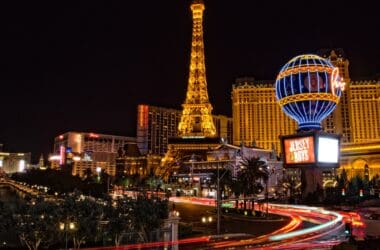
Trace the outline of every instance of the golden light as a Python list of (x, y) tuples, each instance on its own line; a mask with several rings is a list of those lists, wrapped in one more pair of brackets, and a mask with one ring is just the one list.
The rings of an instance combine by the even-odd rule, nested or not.
[(74, 156), (73, 159), (75, 161), (80, 161), (81, 159), (82, 158), (78, 156)]

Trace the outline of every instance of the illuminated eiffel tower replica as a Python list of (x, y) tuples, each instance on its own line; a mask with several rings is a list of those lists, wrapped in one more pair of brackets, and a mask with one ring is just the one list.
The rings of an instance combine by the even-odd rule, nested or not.
[(206, 152), (214, 149), (220, 145), (220, 139), (216, 135), (216, 130), (211, 113), (212, 106), (209, 100), (207, 88), (203, 36), (203, 11), (206, 9), (202, 0), (193, 0), (191, 6), (193, 24), (192, 33), (191, 53), (188, 85), (185, 102), (183, 104), (183, 109), (181, 119), (178, 128), (178, 133), (179, 137), (169, 138), (168, 151), (162, 161), (161, 170), (161, 176), (167, 176), (171, 172), (180, 170), (182, 163), (196, 160), (199, 161), (207, 161)]

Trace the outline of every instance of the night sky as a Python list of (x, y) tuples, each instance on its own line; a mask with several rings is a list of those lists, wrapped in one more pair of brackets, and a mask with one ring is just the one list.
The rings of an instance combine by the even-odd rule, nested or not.
[[(4, 143), (4, 151), (31, 152), (34, 160), (38, 159), (41, 153), (47, 154), (52, 151), (54, 137), (67, 131), (87, 131), (120, 135), (135, 136), (137, 105), (143, 103), (165, 107), (180, 108), (185, 96), (188, 72), (191, 35), (191, 14), (188, 1), (180, 0), (142, 1), (75, 1), (72, 6), (66, 1), (24, 1), (0, 1), (0, 58), (1, 108), (0, 143)], [(216, 114), (231, 115), (230, 89), (236, 77), (252, 76), (259, 80), (274, 79), (281, 66), (289, 59), (301, 53), (313, 53), (322, 48), (343, 48), (350, 61), (351, 79), (372, 78), (380, 71), (380, 54), (379, 41), (380, 21), (375, 1), (356, 1), (352, 5), (345, 2), (302, 1), (296, 4), (292, 1), (206, 0), (204, 31), (206, 62), (209, 95)]]

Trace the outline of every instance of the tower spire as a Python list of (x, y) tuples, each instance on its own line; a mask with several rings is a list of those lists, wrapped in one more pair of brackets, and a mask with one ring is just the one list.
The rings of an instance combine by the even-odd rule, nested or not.
[(193, 0), (190, 8), (192, 12), (192, 18), (193, 22), (190, 64), (188, 85), (185, 102), (183, 104), (183, 109), (180, 123), (178, 124), (179, 135), (183, 137), (189, 136), (194, 137), (212, 137), (216, 136), (216, 132), (211, 113), (212, 109), (212, 106), (209, 101), (206, 79), (205, 58), (204, 53), (203, 30), (203, 11), (206, 9), (202, 0)]

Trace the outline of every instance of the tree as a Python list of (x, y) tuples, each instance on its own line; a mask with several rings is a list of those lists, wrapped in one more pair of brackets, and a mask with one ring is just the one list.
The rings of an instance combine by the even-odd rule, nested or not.
[(231, 189), (234, 194), (236, 198), (236, 202), (235, 207), (238, 208), (239, 206), (238, 201), (239, 201), (238, 197), (243, 193), (243, 188), (244, 190), (243, 186), (242, 182), (241, 182), (238, 180), (233, 180), (231, 187)]
[(107, 205), (104, 210), (102, 221), (106, 222), (104, 229), (105, 234), (111, 236), (114, 240), (115, 246), (119, 246), (123, 238), (123, 235), (128, 232), (132, 232), (134, 229), (134, 217), (133, 212), (134, 202), (131, 198), (125, 197), (126, 198), (121, 198), (114, 201), (110, 199), (107, 200)]
[[(242, 182), (243, 188), (243, 193), (244, 197), (261, 193), (264, 189), (260, 181), (265, 181), (268, 177), (268, 168), (266, 162), (258, 157), (253, 157), (251, 158), (247, 158), (243, 159), (242, 163), (242, 167), (238, 174), (238, 180)], [(244, 198), (244, 209), (246, 209), (246, 202)]]
[(363, 179), (358, 175), (356, 175), (356, 176), (352, 178), (348, 185), (348, 192), (350, 196), (357, 196), (359, 195), (359, 191), (361, 188), (362, 190), (364, 186)]
[(143, 180), (144, 186), (146, 186), (148, 190), (152, 192), (155, 191), (159, 191), (161, 188), (163, 184), (163, 182), (161, 178), (157, 176), (155, 176), (153, 171), (151, 168), (150, 174), (146, 177)]
[(86, 183), (94, 182), (93, 181), (93, 176), (92, 172), (90, 168), (86, 168), (85, 172), (84, 173), (84, 178), (83, 178)]
[(141, 241), (146, 242), (152, 239), (149, 234), (159, 229), (162, 224), (164, 219), (168, 218), (168, 200), (162, 200), (159, 198), (152, 195), (149, 199), (147, 196), (139, 195), (136, 200), (133, 209), (135, 230), (139, 232)]
[(344, 188), (347, 188), (348, 183), (348, 179), (347, 174), (344, 168), (343, 168), (340, 175), (337, 179), (338, 185), (338, 187), (340, 190)]
[(101, 219), (103, 206), (98, 203), (94, 200), (87, 198), (82, 198), (76, 194), (71, 196), (67, 196), (66, 198), (61, 206), (59, 217), (60, 222), (66, 223), (68, 222), (72, 222), (74, 226), (70, 232), (69, 232), (73, 238), (74, 249), (80, 249), (82, 244), (88, 241), (95, 241), (98, 235), (99, 231), (99, 222)]
[(38, 202), (34, 204), (36, 205), (26, 204), (22, 205), (13, 215), (13, 219), (14, 227), (20, 239), (21, 243), (26, 245), (30, 249), (37, 250), (41, 246), (48, 248), (50, 246), (58, 241), (57, 234), (58, 236), (58, 224), (57, 217), (55, 213), (57, 210), (57, 205), (49, 202)]
[(13, 219), (12, 221), (13, 213), (14, 212), (1, 201), (0, 202), (0, 232), (4, 232), (9, 231), (10, 227), (11, 229), (13, 225)]

